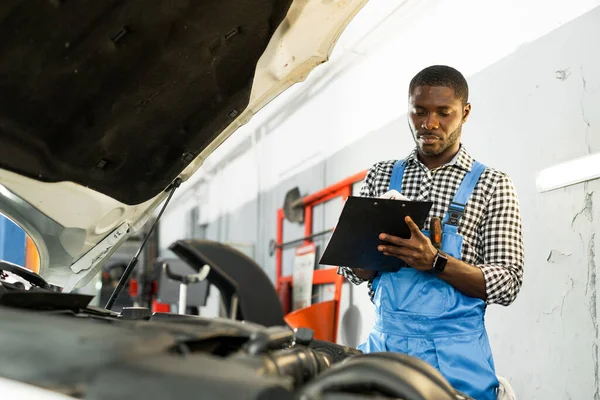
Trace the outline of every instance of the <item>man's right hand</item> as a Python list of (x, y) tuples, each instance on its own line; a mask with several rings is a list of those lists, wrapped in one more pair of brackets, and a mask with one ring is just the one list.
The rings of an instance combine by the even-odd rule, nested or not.
[(375, 277), (377, 271), (373, 270), (356, 268), (351, 269), (358, 278), (365, 280), (369, 280)]

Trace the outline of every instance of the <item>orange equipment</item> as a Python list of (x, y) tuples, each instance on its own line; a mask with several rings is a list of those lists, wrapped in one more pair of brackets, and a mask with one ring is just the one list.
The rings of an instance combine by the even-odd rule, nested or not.
[[(338, 330), (339, 311), (342, 287), (344, 280), (343, 276), (337, 274), (336, 268), (319, 269), (314, 271), (313, 280), (313, 285), (334, 284), (334, 300), (321, 302), (289, 313), (290, 305), (285, 299), (292, 292), (293, 276), (282, 276), (283, 242), (283, 227), (285, 217), (283, 207), (277, 210), (277, 234), (275, 243), (276, 249), (276, 288), (282, 302), (283, 308), (286, 313), (285, 320), (292, 328), (301, 327), (311, 328), (314, 332), (316, 339), (336, 342)], [(313, 236), (313, 207), (339, 197), (344, 200), (352, 194), (352, 185), (364, 179), (367, 171), (365, 170), (301, 199), (304, 208), (305, 244), (310, 243)]]

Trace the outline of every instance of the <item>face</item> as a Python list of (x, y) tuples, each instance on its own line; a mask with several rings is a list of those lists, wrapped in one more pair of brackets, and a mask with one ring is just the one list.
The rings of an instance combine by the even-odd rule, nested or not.
[(441, 86), (420, 86), (415, 88), (413, 92), (409, 97), (409, 125), (419, 151), (422, 155), (432, 157), (453, 153), (459, 150), (462, 125), (467, 119), (471, 108), (470, 104), (463, 105), (462, 100), (456, 97), (453, 89)]

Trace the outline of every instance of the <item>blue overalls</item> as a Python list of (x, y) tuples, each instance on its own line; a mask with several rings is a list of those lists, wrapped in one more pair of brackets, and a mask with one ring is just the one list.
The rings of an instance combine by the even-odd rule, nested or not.
[[(432, 273), (405, 267), (394, 273), (380, 273), (373, 279), (374, 299), (376, 311), (376, 323), (366, 342), (357, 347), (365, 353), (387, 351), (404, 353), (422, 359), (437, 368), (455, 389), (478, 400), (495, 400), (498, 383), (493, 359), (484, 322), (486, 304), (483, 300), (466, 296)], [(454, 258), (461, 259), (463, 237), (458, 234), (458, 225), (466, 204), (476, 184), (486, 167), (475, 160), (470, 172), (465, 175), (443, 220), (442, 250)], [(405, 162), (401, 160), (395, 164), (389, 188), (402, 192), (402, 184)], [(424, 234), (429, 236), (429, 230), (423, 230)]]

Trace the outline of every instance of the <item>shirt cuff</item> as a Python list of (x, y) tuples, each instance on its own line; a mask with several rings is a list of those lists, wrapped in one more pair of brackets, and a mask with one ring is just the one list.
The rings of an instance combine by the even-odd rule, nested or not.
[(362, 279), (357, 276), (349, 267), (338, 267), (337, 274), (344, 276), (347, 280), (356, 285), (359, 285), (366, 281), (365, 279)]
[(516, 266), (510, 266), (488, 265), (477, 265), (482, 270), (486, 285), (486, 295), (488, 304), (497, 304), (505, 306), (512, 304), (516, 298), (521, 286), (522, 278), (518, 272), (520, 269)]

